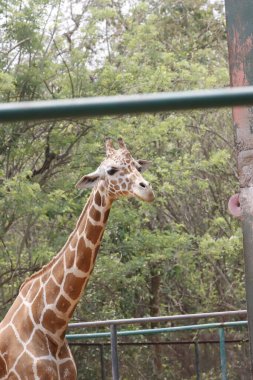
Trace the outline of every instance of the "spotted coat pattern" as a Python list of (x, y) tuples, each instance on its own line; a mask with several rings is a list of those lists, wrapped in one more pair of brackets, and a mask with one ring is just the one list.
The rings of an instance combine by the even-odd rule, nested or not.
[(146, 161), (133, 159), (122, 139), (119, 139), (120, 148), (115, 150), (111, 140), (107, 138), (106, 145), (107, 157), (96, 171), (81, 178), (77, 185), (78, 188), (94, 187), (74, 230), (61, 250), (46, 266), (26, 280), (21, 287), (18, 296), (0, 325), (0, 380), (76, 380), (76, 367), (65, 337), (67, 326), (92, 272), (105, 227), (113, 201), (122, 196), (135, 196), (145, 201), (152, 201), (154, 197), (151, 187), (143, 178), (139, 171), (146, 165)]

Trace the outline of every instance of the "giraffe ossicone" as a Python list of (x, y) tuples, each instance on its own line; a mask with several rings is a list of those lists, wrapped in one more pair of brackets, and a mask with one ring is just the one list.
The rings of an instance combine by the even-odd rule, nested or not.
[(26, 280), (22, 285), (18, 295), (0, 325), (0, 380), (76, 380), (76, 367), (65, 337), (67, 327), (94, 267), (97, 254), (113, 201), (123, 196), (132, 196), (148, 202), (154, 201), (154, 194), (150, 185), (143, 177), (141, 173), (149, 166), (150, 162), (145, 160), (136, 160), (131, 155), (122, 138), (118, 139), (119, 149), (114, 148), (112, 140), (108, 138), (105, 143), (106, 147), (106, 158), (94, 172), (83, 176), (77, 184), (77, 188), (94, 188), (78, 220), (75, 228), (64, 246), (54, 258), (39, 271)]

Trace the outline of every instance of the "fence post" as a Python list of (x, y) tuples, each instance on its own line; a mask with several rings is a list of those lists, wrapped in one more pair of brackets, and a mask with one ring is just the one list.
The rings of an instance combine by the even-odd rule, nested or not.
[(105, 372), (104, 357), (104, 348), (103, 344), (101, 344), (99, 345), (100, 357), (101, 373), (101, 380), (105, 380)]
[(223, 380), (227, 380), (227, 368), (226, 357), (225, 340), (225, 335), (224, 328), (219, 328), (219, 334), (220, 352), (220, 360), (222, 377), (220, 378)]
[(199, 350), (199, 346), (198, 342), (194, 342), (195, 355), (195, 359), (196, 373), (196, 380), (201, 380), (200, 373), (200, 367)]
[(115, 324), (111, 324), (110, 328), (111, 334), (111, 352), (112, 370), (112, 379), (114, 380), (118, 380), (120, 379), (119, 374), (119, 364), (118, 360), (117, 343), (117, 327)]
[[(236, 141), (238, 157), (238, 165), (240, 188), (240, 201), (242, 212), (242, 221), (244, 249), (246, 294), (247, 304), (250, 348), (251, 368), (251, 378), (253, 378), (253, 232), (253, 151), (253, 107), (242, 106), (233, 108), (233, 118), (236, 136)], [(231, 86), (249, 86), (253, 84), (253, 4), (252, 0), (245, 0), (241, 1), (235, 0), (225, 0), (227, 27), (227, 33), (229, 56), (229, 65)]]

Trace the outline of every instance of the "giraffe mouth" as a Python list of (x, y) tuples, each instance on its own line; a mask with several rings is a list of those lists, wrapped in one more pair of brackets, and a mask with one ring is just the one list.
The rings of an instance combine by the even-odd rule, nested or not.
[(155, 198), (155, 197), (154, 193), (151, 188), (143, 190), (139, 188), (137, 188), (133, 190), (133, 196), (137, 198), (142, 201), (148, 202), (148, 203), (152, 202)]

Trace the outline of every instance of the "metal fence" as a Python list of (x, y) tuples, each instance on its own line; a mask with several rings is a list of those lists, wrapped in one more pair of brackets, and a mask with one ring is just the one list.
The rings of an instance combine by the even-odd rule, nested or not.
[[(117, 115), (143, 113), (166, 112), (177, 110), (208, 108), (232, 107), (237, 106), (253, 105), (253, 86), (243, 87), (197, 91), (136, 95), (90, 98), (65, 100), (43, 101), (12, 103), (6, 103), (0, 104), (0, 123), (18, 121), (41, 120), (86, 117), (99, 117), (109, 115)], [(245, 265), (246, 269), (245, 276), (246, 282), (249, 330), (249, 340), (251, 344), (251, 363), (253, 363), (253, 262), (252, 248), (253, 246), (252, 223), (252, 216), (248, 211), (253, 209), (251, 192), (252, 186), (250, 181), (251, 177), (249, 176), (249, 183), (241, 185), (241, 191), (244, 197), (243, 214), (244, 218), (243, 223), (244, 247)], [(114, 380), (119, 379), (119, 373), (117, 351), (117, 325), (122, 323), (113, 321), (110, 325), (110, 331), (113, 367), (112, 368)], [(217, 325), (212, 327), (220, 329), (221, 353), (223, 349), (222, 343), (224, 331), (224, 325)], [(243, 174), (244, 167), (252, 163), (247, 157), (240, 164), (241, 171)], [(250, 125), (249, 131), (250, 135), (245, 134), (248, 142), (253, 140), (253, 129)], [(250, 123), (252, 119), (252, 107), (248, 107), (250, 115)], [(240, 130), (246, 129), (247, 125), (241, 127)], [(240, 145), (243, 147), (248, 146), (246, 143)], [(223, 369), (223, 379), (225, 379), (225, 373)], [(253, 373), (253, 365), (250, 373)], [(199, 329), (196, 324), (194, 328)], [(204, 328), (211, 328), (209, 324), (209, 326)]]
[[(0, 104), (0, 123), (18, 121), (41, 120), (86, 117), (99, 117), (107, 115), (115, 115), (143, 113), (166, 112), (177, 110), (208, 108), (218, 108), (228, 106), (238, 106), (253, 105), (253, 85), (248, 87), (195, 91), (166, 93), (91, 98), (65, 100), (43, 101), (24, 102), (16, 103), (6, 103)], [(246, 271), (245, 276), (246, 282), (248, 311), (249, 333), (249, 341), (253, 347), (253, 312), (253, 270), (252, 249), (253, 245), (252, 228), (251, 224), (252, 220), (252, 216), (247, 212), (253, 208), (245, 204), (243, 208), (244, 212), (244, 222), (243, 220), (245, 263)], [(113, 379), (115, 380), (119, 379), (119, 372), (117, 350), (117, 336), (125, 332), (117, 332), (117, 325), (122, 322), (109, 321), (112, 353), (112, 365)], [(220, 334), (220, 348), (223, 372), (223, 380), (226, 378), (225, 371), (223, 342), (224, 326), (223, 324), (211, 327), (210, 324), (206, 324), (204, 328), (219, 328)], [(244, 198), (251, 202), (251, 183), (240, 188), (244, 194)], [(251, 363), (253, 363), (253, 349), (251, 349)], [(195, 329), (201, 328), (196, 325), (191, 327)], [(244, 164), (242, 162), (240, 168), (242, 169)], [(135, 334), (141, 333), (137, 331)]]
[(244, 87), (202, 90), (178, 92), (168, 92), (148, 94), (110, 96), (104, 97), (80, 98), (64, 100), (30, 101), (23, 102), (5, 103), (0, 103), (0, 123), (7, 122), (35, 120), (44, 120), (89, 117), (99, 117), (109, 115), (119, 115), (145, 113), (166, 112), (180, 110), (208, 108), (216, 108), (240, 106), (253, 105), (253, 86)]
[[(201, 380), (203, 371), (202, 369), (203, 365), (201, 361), (201, 346), (208, 345), (220, 345), (220, 341), (216, 339), (206, 340), (208, 339), (198, 339), (191, 340), (165, 340), (157, 342), (145, 341), (124, 342), (119, 341), (117, 344), (119, 348), (134, 347), (143, 348), (141, 347), (164, 346), (168, 347), (173, 346), (194, 346), (194, 358), (195, 366), (196, 380)], [(110, 342), (104, 341), (96, 342), (78, 341), (74, 341), (70, 340), (69, 343), (70, 346), (79, 348), (79, 350), (85, 348), (94, 348), (98, 350), (99, 354), (98, 360), (100, 363), (100, 376), (101, 380), (106, 380), (106, 376), (105, 349), (110, 348)], [(224, 341), (226, 348), (228, 345), (241, 344), (248, 344), (248, 339), (227, 339), (227, 337)], [(225, 355), (223, 355), (224, 360), (222, 362), (222, 366), (221, 375), (225, 380), (227, 377), (227, 358), (226, 349), (225, 350)], [(83, 352), (80, 356), (84, 355), (86, 355)], [(244, 372), (248, 370), (244, 368)], [(230, 364), (228, 359), (228, 366)], [(99, 377), (95, 378), (98, 380)], [(83, 362), (81, 357), (81, 362)], [(220, 360), (221, 363), (221, 357)]]
[[(117, 115), (143, 113), (166, 112), (177, 110), (208, 108), (232, 107), (236, 106), (253, 105), (253, 86), (243, 87), (209, 90), (180, 92), (122, 96), (102, 97), (65, 100), (23, 102), (15, 103), (4, 103), (0, 104), (0, 123), (19, 121), (60, 119), (86, 117), (99, 117), (109, 115)], [(253, 343), (253, 317), (253, 284), (251, 285), (253, 274), (252, 248), (253, 244), (251, 241), (252, 230), (248, 231), (247, 226), (251, 226), (251, 216), (246, 213), (243, 227), (244, 233), (244, 244), (246, 268), (247, 299), (248, 309), (249, 333), (249, 341)], [(124, 323), (121, 321), (108, 321), (107, 323), (110, 327), (110, 331), (113, 367), (112, 365), (113, 379), (115, 380), (119, 379), (119, 372), (117, 350), (117, 337), (119, 333), (124, 334), (124, 332), (117, 332), (117, 325)], [(223, 342), (224, 325), (218, 325), (211, 327), (209, 323), (206, 328), (220, 328), (221, 353), (224, 352), (222, 340)], [(160, 319), (156, 319), (155, 322), (172, 320), (170, 316)], [(251, 350), (251, 361), (253, 364), (253, 350)], [(208, 313), (209, 317), (214, 316), (214, 313)], [(183, 316), (177, 316), (176, 320), (181, 319)], [(223, 368), (223, 379), (225, 379), (225, 373)], [(94, 322), (90, 322), (89, 325), (94, 325)], [(199, 315), (197, 318), (205, 318)], [(249, 224), (245, 223), (250, 219)], [(201, 328), (195, 325), (196, 329)], [(132, 319), (130, 323), (135, 323)], [(75, 328), (72, 324), (70, 328)], [(192, 315), (187, 318), (193, 318)], [(141, 333), (137, 331), (135, 334)]]
[[(120, 380), (120, 373), (118, 351), (118, 337), (127, 336), (142, 336), (169, 333), (204, 330), (218, 330), (219, 338), (219, 348), (221, 375), (221, 380), (227, 380), (227, 367), (225, 330), (231, 328), (246, 327), (248, 323), (246, 320), (235, 321), (217, 322), (187, 325), (171, 327), (124, 330), (118, 330), (118, 326), (138, 324), (156, 323), (161, 322), (165, 323), (178, 321), (200, 319), (235, 317), (245, 317), (247, 314), (246, 310), (233, 311), (179, 315), (159, 317), (138, 318), (101, 321), (73, 323), (69, 324), (69, 329), (85, 329), (93, 327), (107, 327), (111, 331), (105, 332), (68, 334), (67, 338), (70, 343), (74, 341), (77, 345), (79, 340), (85, 341), (90, 340), (95, 340), (99, 338), (110, 338), (111, 354), (112, 376), (113, 380)], [(199, 362), (199, 344), (202, 344), (196, 340), (187, 343), (194, 344), (195, 350), (196, 379), (201, 380), (201, 374)], [(96, 344), (100, 349), (101, 375), (101, 379), (105, 380), (105, 376), (103, 354), (103, 344)], [(170, 344), (170, 342), (164, 342), (164, 344)]]
[[(253, 87), (248, 85), (253, 83), (253, 62), (252, 58), (253, 50), (253, 25), (252, 21), (253, 13), (253, 2), (248, 0), (239, 2), (235, 0), (225, 0), (228, 36), (230, 73), (232, 86), (247, 86), (247, 87), (200, 91), (123, 96), (104, 97), (81, 99), (27, 102), (0, 104), (0, 123), (7, 122), (35, 120), (42, 120), (85, 117), (100, 117), (106, 115), (116, 115), (142, 113), (150, 113), (199, 108), (212, 108), (243, 106), (252, 106), (250, 107), (242, 107), (234, 113), (234, 119), (237, 129), (237, 142), (240, 147), (238, 158), (239, 173), (241, 192), (244, 198), (243, 211), (243, 226), (246, 292), (249, 328), (249, 340), (251, 344), (251, 361), (252, 367), (251, 372), (253, 376), (253, 256), (252, 252), (253, 242), (252, 226), (253, 222), (251, 211), (253, 209), (252, 184), (253, 173), (252, 169), (253, 151), (253, 126), (252, 121)], [(125, 332), (117, 332), (117, 326), (123, 323), (110, 322), (110, 330), (114, 379), (119, 379), (117, 352), (117, 336)], [(225, 368), (224, 331), (229, 325), (220, 324), (216, 325), (204, 324), (206, 325), (195, 325), (187, 326), (183, 328), (218, 328), (220, 333), (220, 348), (222, 368)], [(246, 182), (243, 175), (246, 171), (248, 176)], [(223, 370), (223, 380), (226, 378), (225, 370)]]

